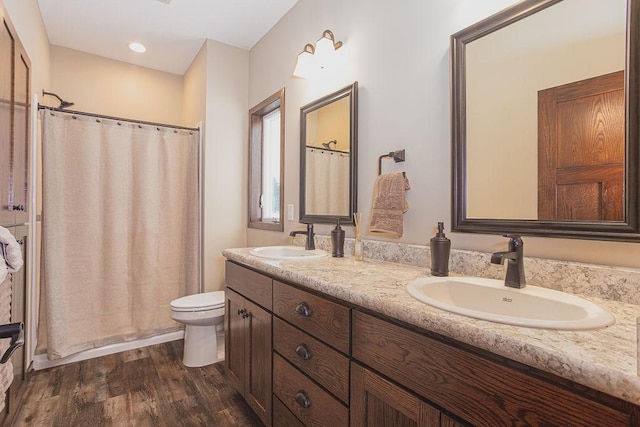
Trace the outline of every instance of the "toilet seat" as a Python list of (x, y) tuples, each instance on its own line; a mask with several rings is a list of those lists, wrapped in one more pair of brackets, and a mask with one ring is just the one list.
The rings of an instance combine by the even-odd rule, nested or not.
[(224, 291), (215, 291), (213, 292), (209, 292), (185, 296), (174, 300), (170, 303), (171, 309), (178, 312), (187, 312), (211, 310), (224, 307), (225, 303), (225, 295)]

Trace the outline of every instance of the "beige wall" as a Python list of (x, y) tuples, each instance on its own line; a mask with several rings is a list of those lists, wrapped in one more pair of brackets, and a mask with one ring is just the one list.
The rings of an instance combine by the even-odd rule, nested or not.
[[(410, 208), (405, 215), (405, 234), (399, 241), (426, 245), (434, 233), (437, 221), (444, 221), (448, 229), (451, 219), (451, 160), (449, 74), (449, 39), (450, 35), (516, 2), (512, 0), (460, 0), (442, 1), (430, 0), (394, 2), (383, 0), (323, 0), (301, 0), (251, 51), (249, 104), (254, 105), (282, 86), (286, 87), (285, 205), (295, 204), (297, 218), (299, 191), (299, 108), (309, 102), (357, 80), (359, 84), (359, 140), (358, 207), (367, 219), (379, 155), (405, 147), (407, 160), (396, 165), (387, 162), (383, 166), (386, 171), (405, 170), (413, 188), (406, 193)], [(529, 256), (576, 260), (604, 264), (640, 267), (640, 244), (525, 237), (525, 253)], [(337, 39), (344, 42), (342, 67), (333, 74), (314, 80), (303, 80), (291, 76), (297, 55), (306, 43), (315, 42), (326, 28), (332, 30)], [(449, 233), (454, 248), (486, 251), (505, 250), (507, 239), (496, 235)], [(249, 246), (290, 242), (289, 231), (302, 228), (297, 221), (285, 222), (285, 233), (252, 230), (247, 230)], [(316, 226), (317, 231), (328, 235), (330, 226)], [(353, 230), (347, 226), (347, 232), (353, 236)]]
[(210, 291), (224, 288), (224, 258), (221, 252), (226, 248), (246, 246), (247, 205), (248, 141), (248, 86), (249, 52), (210, 40), (206, 44), (206, 62), (207, 72), (206, 95), (206, 111), (204, 159), (204, 188), (205, 192), (204, 209), (204, 264), (205, 290)]
[(334, 150), (349, 151), (350, 147), (350, 97), (346, 97), (306, 114), (306, 145), (321, 147), (323, 143), (330, 141), (335, 140), (336, 144), (330, 146)]
[[(58, 46), (51, 45), (51, 77), (49, 91), (56, 93), (65, 100), (76, 103), (70, 109), (132, 119), (170, 124), (183, 124), (183, 76), (154, 70)], [(49, 105), (58, 106), (57, 99), (50, 97), (45, 97), (42, 102)]]

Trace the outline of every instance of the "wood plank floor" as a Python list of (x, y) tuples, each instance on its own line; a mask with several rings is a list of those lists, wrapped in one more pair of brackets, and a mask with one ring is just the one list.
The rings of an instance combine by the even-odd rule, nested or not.
[(221, 363), (199, 368), (186, 368), (181, 363), (183, 341), (180, 340), (79, 362), (32, 373), (27, 384), (25, 401), (16, 418), (15, 426), (136, 426), (261, 426), (260, 422), (242, 398), (226, 380)]

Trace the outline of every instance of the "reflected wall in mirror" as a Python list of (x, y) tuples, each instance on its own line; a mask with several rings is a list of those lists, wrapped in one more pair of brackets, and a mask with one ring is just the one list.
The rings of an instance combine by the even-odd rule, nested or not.
[(639, 13), (638, 0), (525, 0), (452, 36), (452, 131), (454, 162), (453, 231), (511, 233), (611, 240), (640, 240), (638, 222), (638, 121), (626, 117), (637, 117), (638, 87), (637, 21)]
[(353, 84), (306, 105), (301, 108), (300, 189), (300, 223), (335, 223), (339, 217), (342, 224), (351, 224), (353, 215), (356, 209), (357, 145), (357, 81)]

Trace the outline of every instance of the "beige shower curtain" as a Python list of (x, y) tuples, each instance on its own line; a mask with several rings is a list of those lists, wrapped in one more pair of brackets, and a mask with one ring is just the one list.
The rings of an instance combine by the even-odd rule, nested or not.
[(42, 112), (43, 146), (43, 183), (41, 317), (41, 338), (46, 339), (48, 359), (56, 359), (90, 348), (154, 335), (178, 327), (170, 317), (170, 302), (177, 297), (198, 291), (200, 277), (198, 161), (199, 153), (199, 136), (197, 131), (179, 130), (45, 110)]
[(311, 215), (349, 215), (349, 188), (350, 158), (349, 154), (307, 147), (306, 152), (306, 206), (305, 213)]

